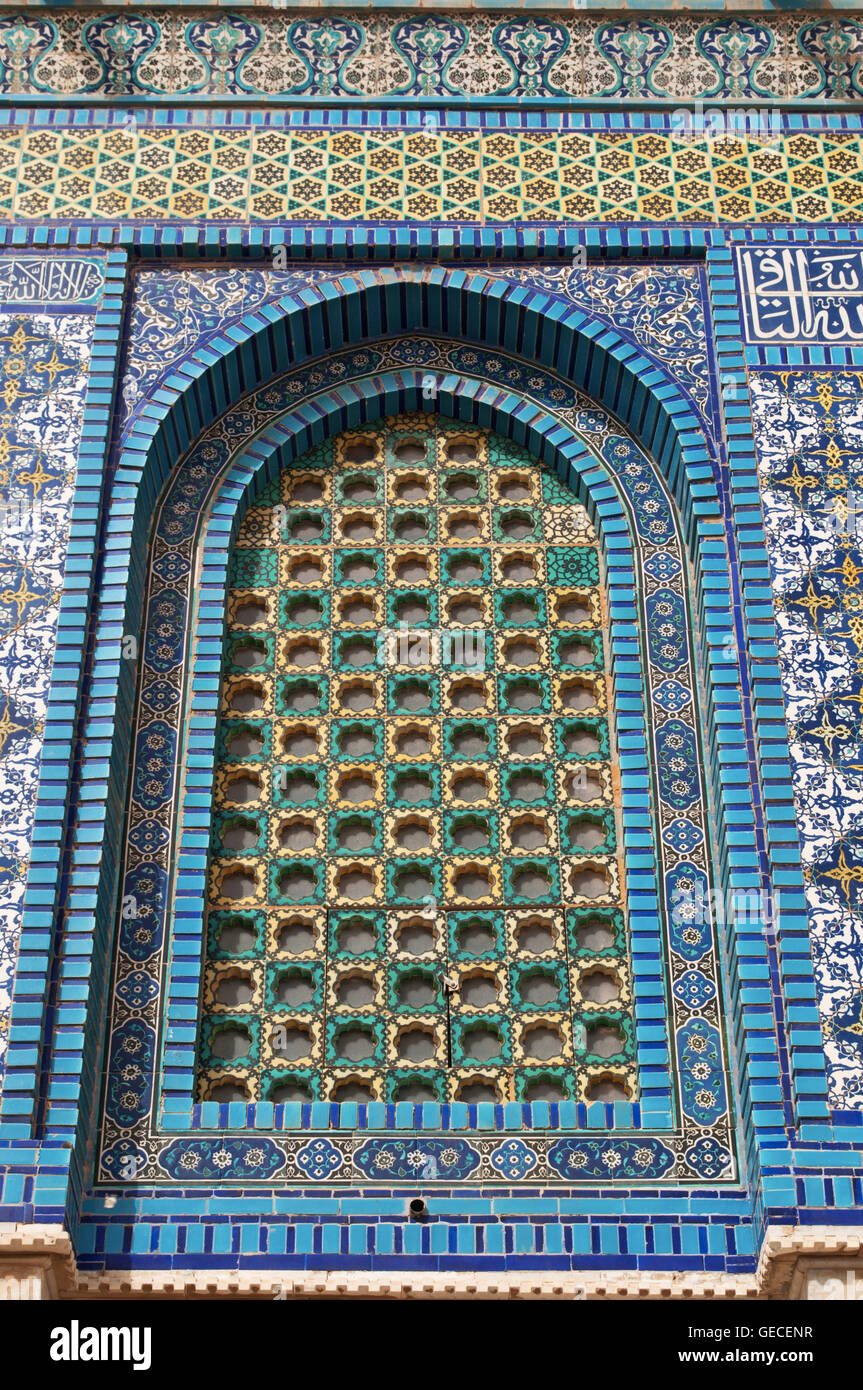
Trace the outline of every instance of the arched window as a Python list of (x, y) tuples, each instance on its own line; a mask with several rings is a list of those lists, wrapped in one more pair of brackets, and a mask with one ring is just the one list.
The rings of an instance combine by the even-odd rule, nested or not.
[(404, 416), (331, 439), (292, 464), (254, 501), (237, 534), (230, 571), (208, 886), (207, 949), (199, 1055), (199, 1098), (288, 1101), (635, 1099), (637, 1089), (618, 818), (619, 794), (609, 696), (600, 557), (589, 515), (556, 475), (500, 436), (426, 415)]

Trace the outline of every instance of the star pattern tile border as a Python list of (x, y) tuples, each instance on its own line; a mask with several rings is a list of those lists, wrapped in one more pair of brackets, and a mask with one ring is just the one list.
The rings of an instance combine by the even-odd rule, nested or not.
[(662, 131), (613, 131), (367, 128), (254, 129), (247, 126), (169, 127), (140, 121), (130, 127), (66, 126), (0, 127), (0, 219), (93, 219), (322, 222), (345, 221), (508, 224), (514, 222), (858, 222), (863, 220), (863, 134), (854, 131), (788, 132), (768, 138), (685, 139)]

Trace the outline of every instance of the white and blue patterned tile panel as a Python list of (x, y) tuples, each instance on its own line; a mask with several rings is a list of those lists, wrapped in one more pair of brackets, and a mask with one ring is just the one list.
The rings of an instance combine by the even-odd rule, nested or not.
[(662, 17), (585, 15), (538, 16), (501, 13), (437, 13), (433, 15), (328, 13), (320, 17), (282, 12), (134, 9), (101, 15), (73, 10), (31, 10), (0, 19), (0, 97), (84, 95), (109, 99), (131, 95), (267, 99), (300, 96), (305, 102), (401, 96), (512, 100), (556, 98), (715, 101), (856, 99), (863, 93), (863, 25), (856, 17), (819, 14), (702, 16), (671, 14)]
[(828, 1066), (831, 1104), (843, 1110), (863, 1105), (863, 375), (849, 371), (753, 372), (750, 381), (767, 542), (773, 574), (773, 592), (807, 895), (810, 909), (813, 959)]
[[(55, 648), (60, 587), (62, 583), (93, 326), (93, 314), (6, 312), (0, 306), (0, 1083), (4, 1069), (12, 982), (21, 925), (21, 912), (28, 866), (47, 697)], [(17, 260), (17, 289), (28, 298), (36, 292), (29, 266)], [(0, 270), (5, 303), (9, 303), (8, 262)]]

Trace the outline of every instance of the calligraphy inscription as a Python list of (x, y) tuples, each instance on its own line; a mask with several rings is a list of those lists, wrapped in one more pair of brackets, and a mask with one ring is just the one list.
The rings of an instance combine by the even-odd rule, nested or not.
[(55, 257), (54, 256), (0, 257), (0, 308), (5, 309), (43, 305), (66, 306), (80, 308), (98, 305), (103, 285), (103, 270), (99, 261), (82, 257)]
[(747, 342), (758, 344), (786, 344), (863, 342), (863, 247), (775, 247), (740, 248), (738, 252), (738, 271), (744, 315), (744, 334)]

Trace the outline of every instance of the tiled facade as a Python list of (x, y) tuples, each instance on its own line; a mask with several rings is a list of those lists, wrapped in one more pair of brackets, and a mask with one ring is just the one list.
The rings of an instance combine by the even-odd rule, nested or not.
[[(4, 112), (0, 126), (0, 571), (0, 1219), (35, 1251), (54, 1241), (57, 1285), (80, 1295), (124, 1278), (289, 1282), (375, 1270), (408, 1281), (460, 1270), (513, 1281), (524, 1275), (649, 1289), (768, 1297), (806, 1274), (811, 1226), (823, 1250), (847, 1248), (860, 1224), (863, 1070), (859, 801), (859, 397), (863, 360), (860, 118), (854, 113), (863, 31), (852, 13), (562, 14), (225, 9), (177, 5), (170, 11), (39, 8), (0, 20)], [(463, 672), (386, 655), (405, 597), (418, 630), (460, 623), (452, 603), (473, 604), (489, 648), (467, 708), (454, 704)], [(759, 120), (704, 129), (704, 102), (754, 101)], [(592, 1005), (582, 983), (592, 970), (617, 992)], [(470, 1050), (479, 1026), (499, 1042), (485, 1062)], [(677, 101), (703, 124), (682, 132)]]

